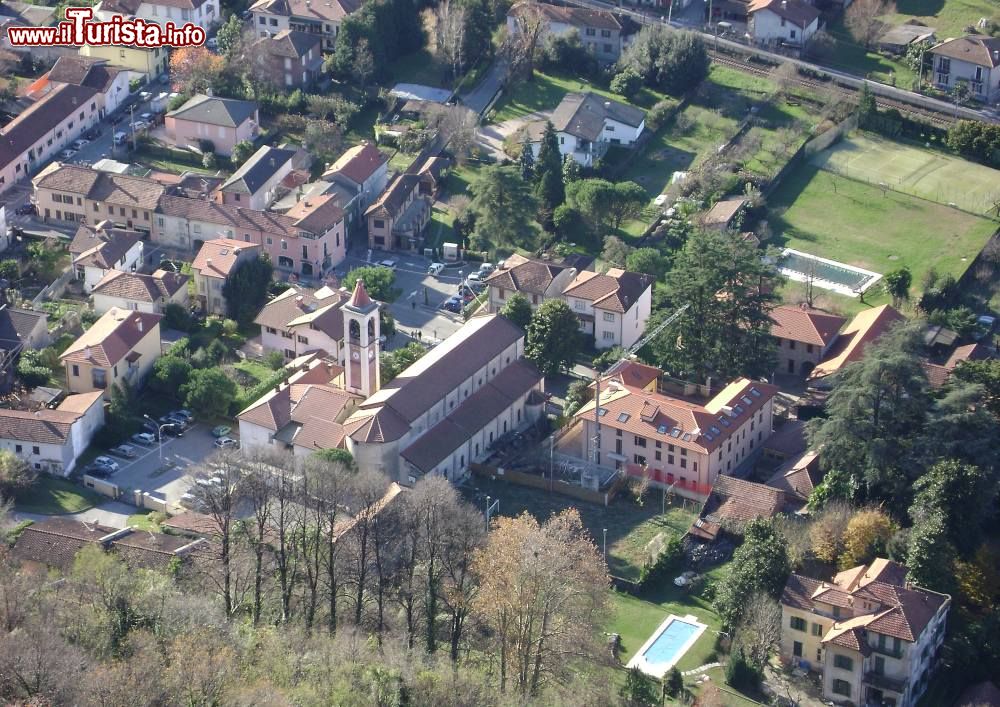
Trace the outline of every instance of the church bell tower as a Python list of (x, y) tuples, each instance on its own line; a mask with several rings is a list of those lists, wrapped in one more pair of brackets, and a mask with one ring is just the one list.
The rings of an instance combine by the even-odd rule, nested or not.
[(345, 388), (359, 394), (367, 398), (380, 389), (379, 353), (380, 335), (379, 305), (369, 297), (362, 280), (358, 279), (350, 300), (342, 308), (345, 330), (344, 334), (345, 350)]

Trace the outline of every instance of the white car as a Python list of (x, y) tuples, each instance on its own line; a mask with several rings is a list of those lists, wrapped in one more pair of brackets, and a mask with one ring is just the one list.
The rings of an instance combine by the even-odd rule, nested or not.
[(118, 471), (120, 467), (117, 462), (109, 457), (101, 455), (95, 458), (93, 463), (106, 469), (113, 473)]
[(397, 261), (390, 259), (386, 259), (379, 262), (378, 265), (388, 268), (392, 270), (395, 270), (397, 266)]
[(109, 450), (113, 454), (129, 459), (136, 458), (138, 454), (135, 448), (126, 444), (121, 444), (121, 445), (114, 447)]
[(152, 445), (156, 442), (156, 438), (154, 434), (147, 432), (142, 432), (136, 434), (131, 437), (131, 441), (137, 444), (148, 446)]
[(224, 437), (219, 439), (215, 440), (214, 445), (221, 449), (238, 448), (240, 443), (236, 440), (228, 437)]
[(73, 149), (80, 150), (91, 142), (85, 138), (79, 138), (72, 143)]
[(63, 160), (69, 160), (76, 155), (78, 151), (75, 149), (69, 148), (62, 151), (60, 155)]
[(654, 200), (654, 204), (657, 206), (663, 206), (666, 202), (669, 197), (665, 194), (659, 194)]
[(440, 274), (444, 269), (444, 263), (435, 262), (430, 265), (428, 272), (431, 275), (436, 276)]
[(481, 282), (483, 276), (478, 272), (474, 272), (469, 275), (467, 279), (471, 282)]
[(481, 278), (485, 278), (491, 274), (495, 271), (495, 267), (492, 263), (486, 262), (480, 266), (478, 272)]
[(140, 117), (143, 121), (150, 124), (154, 117), (153, 113), (145, 112), (140, 115)]

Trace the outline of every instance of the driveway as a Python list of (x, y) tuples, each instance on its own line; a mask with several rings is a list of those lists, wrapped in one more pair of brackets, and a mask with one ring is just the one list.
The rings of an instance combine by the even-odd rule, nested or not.
[(507, 73), (507, 62), (503, 59), (497, 59), (490, 67), (482, 81), (474, 89), (460, 96), (462, 104), (481, 115), (486, 109), (490, 102), (502, 86)]
[(209, 425), (196, 422), (181, 438), (165, 437), (162, 447), (158, 444), (151, 447), (132, 445), (141, 451), (141, 457), (124, 463), (120, 458), (121, 469), (108, 479), (124, 491), (133, 490), (155, 493), (170, 503), (177, 503), (190, 486), (189, 468), (203, 463), (217, 451)]
[(97, 523), (114, 528), (124, 528), (127, 524), (127, 518), (139, 510), (133, 506), (117, 501), (108, 501), (88, 510), (73, 514), (53, 515), (34, 513), (12, 510), (9, 514), (9, 518), (15, 523), (30, 520), (34, 522), (40, 522), (53, 517), (61, 517), (81, 521)]
[(481, 126), (477, 134), (479, 144), (498, 161), (506, 157), (503, 150), (503, 144), (505, 140), (529, 123), (550, 118), (553, 111), (540, 111), (496, 124), (489, 124)]

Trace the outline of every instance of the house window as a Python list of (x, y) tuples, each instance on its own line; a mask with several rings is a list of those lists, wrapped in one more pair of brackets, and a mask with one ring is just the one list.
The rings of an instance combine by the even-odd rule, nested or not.
[(817, 623), (812, 623), (812, 635), (817, 637), (822, 636), (822, 625)]
[(503, 300), (505, 299), (505, 290), (502, 288), (498, 288), (498, 299)]
[(601, 37), (604, 38), (610, 38), (611, 36), (611, 31), (609, 30), (601, 30)]
[(284, 354), (286, 358), (295, 358), (295, 354), (296, 355), (294, 351), (289, 349), (285, 349)]
[(614, 332), (610, 331), (604, 331), (602, 335), (603, 340), (614, 340), (615, 336)]
[(603, 315), (603, 320), (609, 322), (614, 322), (615, 320), (615, 314), (612, 312), (604, 312)]
[(608, 43), (603, 44), (603, 49), (604, 53), (609, 54), (613, 52), (613, 48), (612, 44)]
[(794, 350), (795, 348), (795, 343), (797, 343), (793, 340), (789, 340), (789, 348), (790, 350)]
[(79, 369), (78, 365), (74, 364), (73, 364), (71, 368), (73, 377), (79, 377)]
[(804, 618), (793, 616), (790, 619), (790, 628), (801, 631), (805, 632), (807, 628), (807, 624)]
[(264, 25), (266, 25), (266, 18), (264, 17), (260, 17), (259, 20), (259, 24)]
[(943, 57), (939, 57), (938, 70), (941, 74), (946, 74), (950, 73), (950, 58)]
[(790, 37), (791, 39), (795, 39), (796, 37), (796, 30), (791, 30), (790, 33)]
[(382, 229), (386, 226), (384, 220), (380, 219), (374, 219), (373, 224), (374, 224), (374, 228), (378, 229)]
[(634, 455), (634, 463), (642, 466), (646, 466), (646, 457), (639, 455)]
[(634, 436), (634, 445), (644, 448), (646, 447), (646, 439), (642, 437), (638, 436)]
[(838, 654), (834, 654), (834, 667), (844, 670), (853, 671), (853, 660), (846, 656)]
[(23, 449), (22, 445), (15, 445), (15, 450), (18, 454), (22, 453)]
[(833, 679), (832, 688), (833, 693), (847, 697), (850, 697), (851, 693), (851, 686), (849, 682), (839, 679)]
[(812, 354), (813, 352), (813, 346), (812, 344), (808, 344), (806, 345), (807, 353)]
[(307, 337), (306, 337), (299, 335), (297, 338), (298, 342), (304, 344), (308, 345), (309, 342)]
[(92, 383), (94, 388), (102, 389), (106, 388), (107, 383), (106, 380), (106, 370), (99, 368), (94, 368), (92, 371)]
[(591, 28), (589, 26), (585, 31), (586, 36), (596, 36), (596, 32), (595, 28)]
[(661, 461), (661, 454), (663, 454), (659, 451), (656, 451), (655, 454), (655, 460), (657, 461)]
[(833, 606), (832, 611), (833, 615), (835, 618), (839, 618), (841, 613), (840, 608), (839, 606)]
[(35, 455), (40, 455), (40, 450), (39, 446), (33, 446), (32, 449), (32, 453)]

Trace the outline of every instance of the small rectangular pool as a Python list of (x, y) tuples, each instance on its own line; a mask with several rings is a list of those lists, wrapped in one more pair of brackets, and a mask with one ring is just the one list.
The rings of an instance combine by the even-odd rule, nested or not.
[(867, 270), (792, 249), (785, 248), (778, 264), (782, 273), (790, 279), (802, 282), (811, 280), (816, 287), (833, 291), (846, 296), (854, 297), (865, 291), (881, 278), (879, 274)]
[(673, 667), (694, 644), (707, 627), (693, 616), (679, 617), (670, 614), (630, 661), (628, 667), (637, 667), (645, 673), (654, 677), (661, 678)]

